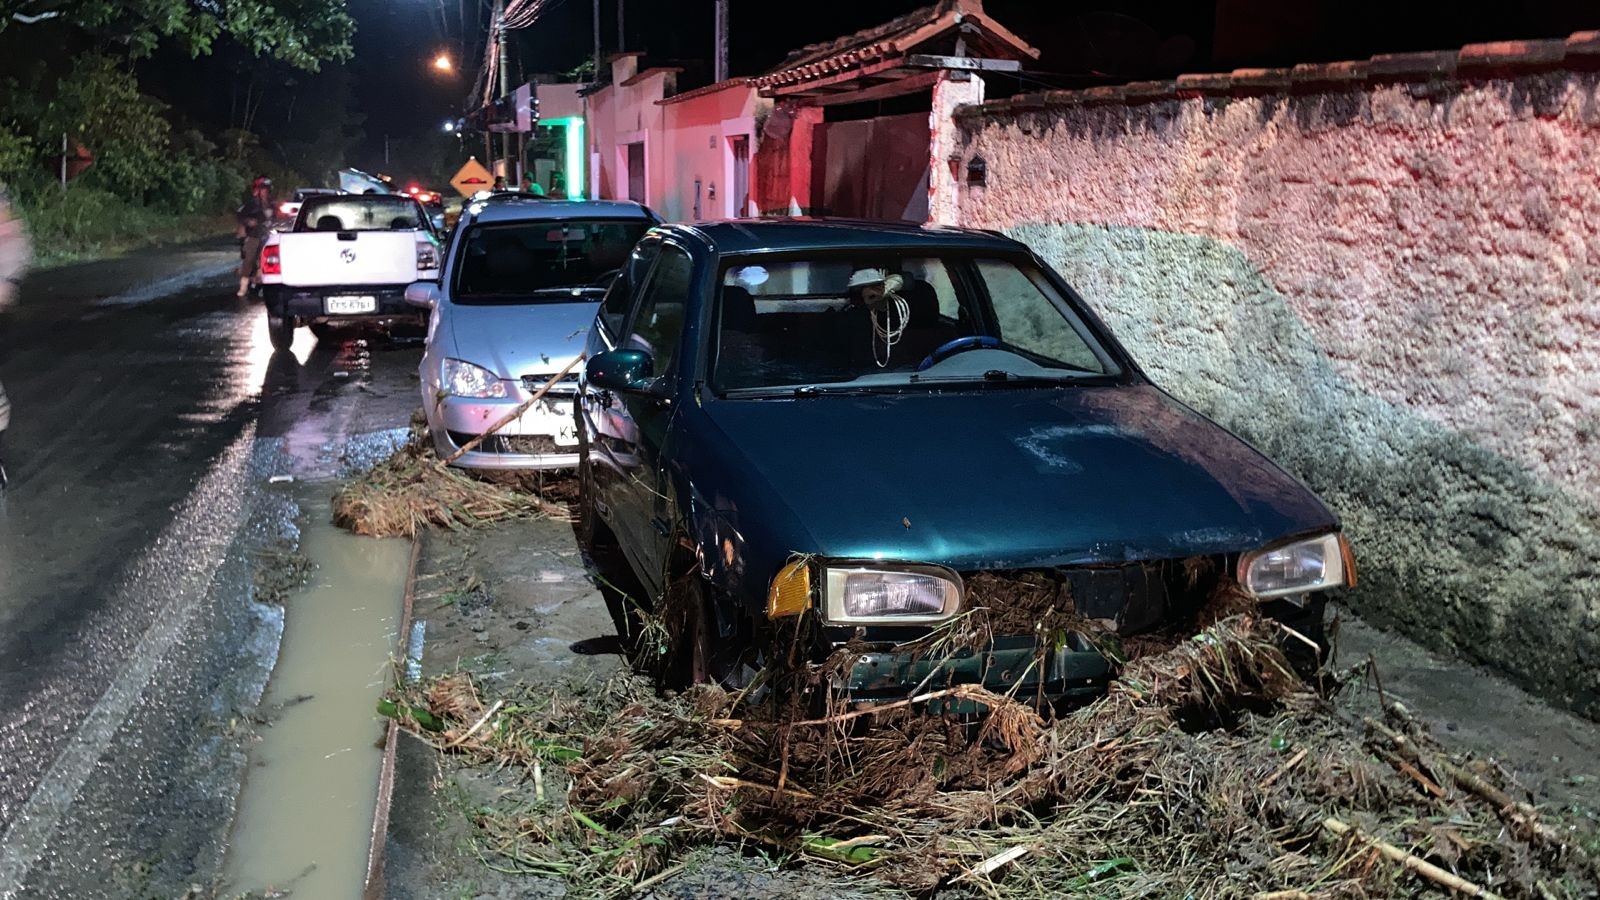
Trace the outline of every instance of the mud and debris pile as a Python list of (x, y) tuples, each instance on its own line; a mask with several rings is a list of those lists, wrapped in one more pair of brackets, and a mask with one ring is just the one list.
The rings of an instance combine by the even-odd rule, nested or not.
[(409, 439), (384, 461), (342, 486), (332, 499), (334, 523), (357, 534), (376, 537), (415, 536), (418, 530), (429, 525), (450, 529), (476, 527), (510, 519), (539, 516), (566, 518), (566, 507), (523, 484), (482, 478), (445, 465), (436, 455), (419, 411), (413, 419)]
[[(1579, 834), (1546, 823), (1504, 771), (1445, 751), (1398, 705), (1381, 721), (1348, 719), (1302, 680), (1281, 651), (1278, 626), (1245, 613), (1214, 622), (1193, 637), (1127, 663), (1100, 700), (1057, 719), (973, 685), (942, 689), (908, 702), (802, 716), (794, 706), (706, 687), (663, 699), (644, 678), (621, 675), (587, 698), (560, 697), (523, 686), (492, 699), (465, 673), (390, 694), (382, 710), (446, 754), (524, 772), (508, 803), (478, 813), (479, 850), (500, 869), (556, 877), (594, 896), (624, 891), (671, 876), (689, 850), (716, 843), (763, 847), (797, 866), (834, 866), (925, 897), (950, 889), (1003, 898), (1090, 894), (1105, 897), (1404, 897), (1456, 892), (1479, 896), (1570, 898), (1594, 896), (1600, 875)], [(978, 719), (931, 716), (923, 709), (935, 694), (979, 702), (989, 711)]]

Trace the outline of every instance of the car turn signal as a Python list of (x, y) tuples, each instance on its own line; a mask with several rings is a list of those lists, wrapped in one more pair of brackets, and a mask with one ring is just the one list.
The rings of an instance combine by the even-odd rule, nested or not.
[(812, 592), (809, 562), (802, 559), (793, 561), (783, 567), (770, 583), (767, 607), (767, 614), (771, 619), (798, 616), (810, 608)]

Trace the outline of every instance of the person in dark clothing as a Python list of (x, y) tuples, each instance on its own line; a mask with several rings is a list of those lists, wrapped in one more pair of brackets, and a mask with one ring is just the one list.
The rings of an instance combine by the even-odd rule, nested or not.
[(258, 273), (259, 258), (263, 243), (270, 229), (271, 215), (271, 180), (260, 176), (252, 185), (252, 189), (236, 212), (238, 226), (237, 235), (240, 241), (241, 258), (238, 270), (239, 284), (237, 296), (242, 299), (247, 296)]

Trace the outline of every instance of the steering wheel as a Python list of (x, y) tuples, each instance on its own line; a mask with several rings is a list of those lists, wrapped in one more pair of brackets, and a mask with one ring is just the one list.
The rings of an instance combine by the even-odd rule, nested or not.
[(920, 372), (953, 355), (975, 349), (997, 349), (1003, 344), (999, 338), (985, 335), (972, 335), (957, 338), (949, 341), (936, 348), (916, 366), (916, 371)]

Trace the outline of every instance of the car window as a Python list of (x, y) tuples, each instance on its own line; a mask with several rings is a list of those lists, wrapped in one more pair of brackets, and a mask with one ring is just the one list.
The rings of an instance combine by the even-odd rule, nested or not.
[[(978, 260), (977, 268), (989, 294), (998, 330), (998, 337), (1007, 343), (1042, 357), (1079, 369), (1099, 372), (1101, 363), (1078, 328), (1063, 328), (1063, 319), (1056, 308), (1065, 305), (1052, 286), (1035, 270), (1025, 270), (1010, 262), (998, 260)], [(1050, 298), (1049, 304), (1039, 302), (1041, 296)]]
[(408, 197), (381, 195), (348, 196), (313, 196), (305, 200), (294, 228), (297, 232), (415, 230), (421, 229), (425, 220), (416, 201)]
[(473, 225), (460, 242), (452, 289), (453, 303), (515, 304), (572, 301), (576, 295), (597, 300), (628, 260), (630, 252), (649, 225), (643, 220), (570, 219), (507, 222)]
[(648, 352), (652, 355), (654, 376), (659, 377), (670, 371), (679, 345), (685, 319), (685, 309), (692, 277), (693, 265), (688, 253), (674, 246), (668, 245), (661, 250), (661, 257), (642, 293), (639, 305), (633, 316), (629, 335), (623, 346)]
[(1020, 385), (1116, 373), (1092, 334), (1048, 279), (1027, 262), (949, 254), (838, 251), (801, 258), (730, 258), (720, 274), (711, 382), (718, 391), (849, 384), (861, 388), (929, 383), (989, 382), (1014, 376)]
[(640, 243), (633, 251), (619, 276), (614, 280), (602, 302), (600, 316), (602, 323), (610, 334), (615, 335), (620, 333), (636, 289), (640, 286), (660, 252), (661, 245), (658, 239), (651, 239)]

